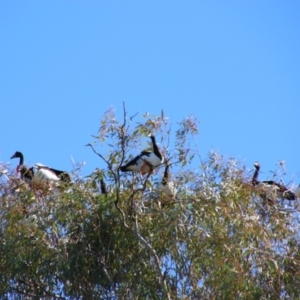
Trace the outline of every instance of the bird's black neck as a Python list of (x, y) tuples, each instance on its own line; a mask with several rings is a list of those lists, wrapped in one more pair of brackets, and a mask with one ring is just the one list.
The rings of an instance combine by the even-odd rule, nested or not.
[(169, 170), (169, 165), (167, 165), (164, 172), (164, 176), (162, 182), (163, 185), (166, 185), (169, 179), (169, 172), (168, 168)]
[(20, 152), (18, 152), (18, 156), (16, 157), (19, 157), (19, 164), (21, 167), (24, 163), (24, 157), (22, 153)]
[(157, 157), (160, 157), (158, 158), (162, 159), (162, 155), (156, 143), (155, 137), (153, 136), (149, 137), (151, 138), (153, 146), (153, 151)]
[(100, 180), (101, 193), (107, 195), (107, 190), (106, 185), (102, 177)]
[(255, 166), (255, 171), (252, 178), (252, 184), (255, 185), (259, 184), (258, 178), (259, 172), (260, 167), (259, 166)]

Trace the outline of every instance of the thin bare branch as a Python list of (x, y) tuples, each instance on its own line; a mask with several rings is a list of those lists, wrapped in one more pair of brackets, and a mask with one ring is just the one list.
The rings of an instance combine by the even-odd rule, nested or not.
[(149, 242), (147, 242), (145, 238), (140, 234), (139, 229), (138, 222), (138, 218), (135, 218), (135, 234), (141, 243), (152, 253), (154, 260), (156, 268), (157, 275), (158, 275), (160, 285), (164, 294), (164, 297), (167, 299), (171, 300), (170, 294), (169, 294), (167, 286), (164, 278), (165, 278), (161, 268), (160, 260), (157, 254), (155, 249), (153, 248)]

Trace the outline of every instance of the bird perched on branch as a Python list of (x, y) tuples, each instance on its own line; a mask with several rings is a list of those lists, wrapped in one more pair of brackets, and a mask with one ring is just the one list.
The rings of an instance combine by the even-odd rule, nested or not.
[(106, 197), (108, 194), (108, 192), (106, 184), (104, 180), (104, 172), (98, 168), (96, 168), (93, 172), (93, 181), (96, 185), (96, 182), (98, 182), (100, 186), (100, 189), (102, 195), (103, 193)]
[[(265, 181), (259, 181), (258, 178), (259, 173), (260, 169), (260, 165), (258, 162), (254, 163), (255, 171), (253, 175), (252, 181), (252, 185), (259, 190), (259, 194), (263, 199), (268, 201), (269, 203), (274, 204), (278, 198), (282, 199), (291, 200), (296, 200), (297, 197), (296, 194), (291, 191), (286, 187), (283, 185), (271, 180)], [(299, 193), (300, 195), (300, 190)]]
[(143, 175), (147, 174), (148, 173), (153, 174), (154, 169), (158, 167), (164, 162), (164, 158), (161, 152), (161, 151), (157, 145), (156, 142), (154, 135), (150, 134), (149, 136), (152, 142), (153, 147), (153, 151), (142, 151), (140, 154), (130, 161), (125, 165), (120, 167), (121, 172), (125, 172), (132, 171), (139, 172)]
[(16, 151), (14, 155), (10, 158), (12, 159), (15, 158), (19, 158), (19, 164), (17, 167), (17, 171), (21, 174), (21, 178), (28, 183), (32, 183), (33, 182), (37, 183), (46, 182), (57, 182), (62, 181), (66, 183), (68, 183), (71, 181), (68, 173), (64, 171), (59, 170), (48, 167), (39, 163), (36, 163), (33, 167), (29, 168), (27, 168), (24, 164), (24, 157), (22, 153), (18, 151)]
[(174, 201), (177, 193), (177, 190), (173, 181), (172, 182), (170, 178), (169, 169), (170, 165), (168, 163), (165, 168), (164, 175), (162, 180), (160, 184), (158, 185), (159, 199), (160, 204), (163, 206), (171, 202), (172, 201)]

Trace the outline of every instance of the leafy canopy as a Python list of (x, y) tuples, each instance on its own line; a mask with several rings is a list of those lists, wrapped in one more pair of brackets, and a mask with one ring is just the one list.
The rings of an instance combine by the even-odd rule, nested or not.
[[(81, 179), (76, 171), (72, 176), (72, 184), (51, 190), (46, 186), (32, 187), (21, 180), (5, 164), (1, 164), (0, 191), (1, 202), (0, 285), (0, 295), (2, 299), (140, 299), (272, 299), (299, 298), (300, 258), (298, 228), (298, 213), (292, 208), (286, 211), (280, 201), (272, 207), (262, 200), (251, 185), (251, 177), (241, 163), (234, 159), (224, 159), (221, 155), (211, 152), (204, 159), (198, 148), (198, 122), (193, 116), (187, 117), (177, 124), (171, 124), (163, 113), (159, 116), (143, 115), (140, 121), (134, 121), (138, 116), (128, 116), (124, 107), (122, 122), (117, 120), (113, 109), (109, 109), (101, 119), (99, 130), (92, 143), (87, 145), (99, 158), (99, 168), (85, 178)], [(167, 161), (171, 166), (171, 178), (177, 189), (176, 198), (162, 205), (164, 196), (157, 190), (157, 186), (162, 180), (164, 165), (158, 168), (153, 175), (142, 176), (133, 172), (121, 173), (119, 167), (144, 149), (151, 149), (149, 132), (154, 133)], [(107, 194), (101, 192), (101, 179), (106, 183)]]

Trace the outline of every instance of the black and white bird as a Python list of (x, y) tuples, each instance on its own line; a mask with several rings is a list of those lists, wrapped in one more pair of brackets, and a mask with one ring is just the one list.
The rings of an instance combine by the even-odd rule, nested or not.
[(62, 181), (66, 183), (68, 183), (71, 181), (68, 173), (64, 171), (62, 171), (48, 167), (39, 163), (36, 163), (33, 167), (27, 168), (24, 164), (24, 157), (22, 153), (18, 151), (16, 151), (14, 155), (10, 158), (12, 159), (15, 158), (19, 158), (19, 164), (17, 167), (17, 171), (21, 174), (21, 178), (28, 183), (32, 183), (32, 182), (36, 183), (47, 182), (57, 182)]
[[(271, 180), (265, 181), (259, 181), (258, 178), (259, 173), (260, 169), (260, 165), (257, 161), (255, 164), (254, 162), (255, 171), (253, 175), (252, 181), (252, 185), (256, 188), (257, 188), (261, 197), (266, 200), (270, 203), (273, 204), (275, 203), (277, 199), (295, 200), (298, 196), (293, 192), (283, 185)], [(299, 193), (300, 195), (300, 190)]]
[(159, 201), (162, 206), (171, 202), (174, 201), (177, 193), (177, 190), (173, 181), (171, 181), (169, 170), (170, 165), (168, 163), (165, 168), (164, 175), (162, 180), (159, 184), (157, 188), (159, 195)]
[(125, 172), (132, 171), (139, 172), (143, 175), (147, 174), (148, 173), (153, 174), (154, 169), (160, 166), (164, 162), (164, 158), (159, 148), (156, 143), (155, 137), (151, 134), (149, 135), (153, 145), (153, 151), (142, 151), (140, 154), (130, 161), (125, 165), (120, 167), (121, 172)]
[(93, 181), (94, 183), (99, 182), (100, 184), (100, 188), (101, 194), (108, 195), (108, 192), (106, 184), (104, 180), (104, 175), (103, 171), (98, 168), (96, 168), (93, 172)]

